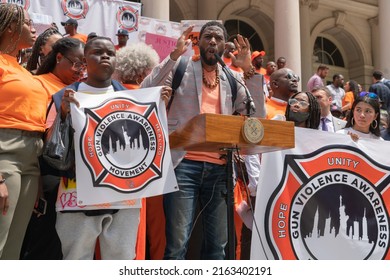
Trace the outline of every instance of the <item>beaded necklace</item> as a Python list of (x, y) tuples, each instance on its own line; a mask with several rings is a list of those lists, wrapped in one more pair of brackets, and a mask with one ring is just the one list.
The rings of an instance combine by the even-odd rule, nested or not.
[(215, 71), (216, 75), (216, 77), (214, 83), (211, 83), (206, 80), (204, 73), (205, 70), (203, 68), (202, 75), (203, 82), (208, 88), (213, 89), (219, 84), (220, 81), (219, 74), (218, 66)]

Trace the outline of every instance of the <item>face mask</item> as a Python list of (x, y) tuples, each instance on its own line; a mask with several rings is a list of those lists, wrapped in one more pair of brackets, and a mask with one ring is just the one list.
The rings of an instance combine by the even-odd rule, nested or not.
[(309, 112), (296, 112), (290, 111), (289, 113), (289, 117), (290, 121), (295, 121), (293, 122), (300, 123), (306, 121), (309, 117)]

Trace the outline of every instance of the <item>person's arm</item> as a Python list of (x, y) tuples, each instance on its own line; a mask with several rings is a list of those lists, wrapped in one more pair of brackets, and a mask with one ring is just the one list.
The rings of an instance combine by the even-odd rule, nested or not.
[(75, 91), (72, 89), (67, 88), (66, 90), (65, 88), (64, 94), (62, 98), (61, 107), (61, 119), (64, 120), (69, 112), (70, 112), (70, 103), (75, 103), (78, 108), (80, 106), (79, 103), (75, 97), (74, 98)]
[[(256, 117), (265, 118), (266, 116), (265, 96), (263, 91), (263, 87), (258, 85), (263, 85), (263, 75), (256, 73), (254, 68), (251, 62), (251, 56), (249, 40), (238, 34), (236, 39), (234, 41), (236, 48), (238, 52), (237, 56), (235, 60), (235, 65), (241, 68), (244, 72), (244, 77), (246, 86), (248, 90), (251, 95), (255, 105), (256, 110), (253, 116)], [(238, 85), (238, 90), (237, 94), (236, 105), (237, 105), (243, 102), (246, 98), (245, 88), (241, 85)], [(236, 106), (236, 110), (242, 111), (242, 107), (241, 109)], [(239, 77), (235, 77), (239, 79)]]
[(176, 45), (175, 49), (171, 53), (171, 54), (164, 59), (160, 64), (153, 68), (152, 72), (143, 80), (140, 86), (142, 88), (157, 86), (165, 85), (167, 80), (182, 54), (186, 52), (189, 45), (190, 45), (191, 41), (190, 39), (186, 39), (193, 29), (193, 26), (191, 26), (186, 29), (178, 39)]

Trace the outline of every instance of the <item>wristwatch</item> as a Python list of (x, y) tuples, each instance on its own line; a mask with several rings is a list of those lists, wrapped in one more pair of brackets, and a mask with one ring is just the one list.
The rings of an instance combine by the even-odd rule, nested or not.
[(6, 180), (5, 178), (4, 178), (0, 180), (0, 184), (4, 184)]

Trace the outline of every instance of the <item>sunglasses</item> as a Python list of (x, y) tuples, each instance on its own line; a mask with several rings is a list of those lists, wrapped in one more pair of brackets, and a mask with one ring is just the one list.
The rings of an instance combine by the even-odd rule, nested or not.
[(360, 97), (364, 97), (366, 96), (373, 99), (379, 99), (378, 95), (374, 93), (370, 92), (366, 92), (364, 91), (359, 94)]
[(292, 80), (296, 80), (298, 82), (300, 81), (300, 77), (297, 75), (291, 72), (288, 72), (286, 76), (287, 79)]
[(85, 64), (83, 62), (79, 61), (75, 62), (73, 61), (69, 58), (65, 56), (62, 57), (66, 58), (72, 65), (72, 70), (76, 71), (80, 71), (81, 72), (85, 70), (86, 68)]
[(288, 104), (291, 106), (293, 106), (297, 104), (302, 108), (304, 109), (309, 107), (309, 103), (305, 101), (301, 100), (298, 100), (294, 98), (288, 100)]

